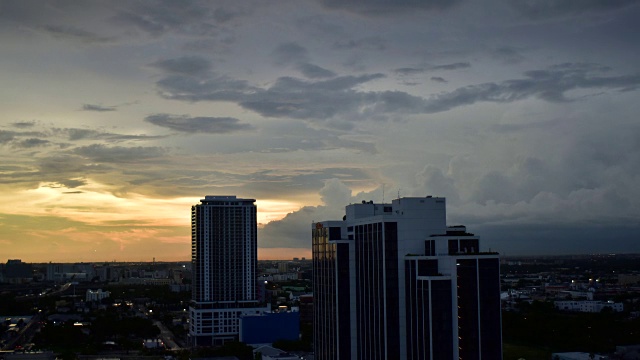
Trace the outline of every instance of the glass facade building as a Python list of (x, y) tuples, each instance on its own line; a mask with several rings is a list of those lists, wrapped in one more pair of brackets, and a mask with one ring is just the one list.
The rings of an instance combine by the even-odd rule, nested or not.
[(259, 303), (256, 289), (257, 267), (257, 212), (254, 199), (241, 199), (234, 196), (207, 196), (198, 204), (193, 206), (191, 210), (192, 240), (192, 266), (193, 272), (192, 295), (190, 306), (190, 325), (189, 332), (191, 346), (205, 346), (218, 345), (231, 340), (239, 340), (239, 317), (245, 315), (256, 315), (264, 311), (264, 307), (258, 307)]
[(326, 221), (313, 224), (312, 235), (314, 301), (314, 350), (317, 359), (470, 359), (501, 360), (502, 354), (499, 278), (499, 259), (497, 254), (480, 252), (480, 238), (467, 232), (464, 226), (446, 226), (445, 198), (398, 198), (390, 204), (376, 204), (370, 202), (348, 205), (343, 221)]

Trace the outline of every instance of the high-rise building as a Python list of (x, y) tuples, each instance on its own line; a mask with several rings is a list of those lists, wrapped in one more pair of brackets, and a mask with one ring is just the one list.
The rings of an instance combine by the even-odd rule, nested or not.
[(391, 204), (377, 204), (370, 202), (348, 205), (343, 221), (325, 221), (312, 224), (312, 235), (314, 307), (314, 343), (316, 359), (429, 359), (502, 360), (499, 260), (497, 253), (481, 252), (479, 237), (467, 232), (465, 226), (446, 226), (445, 198), (429, 197), (423, 198), (402, 198), (393, 200)]
[(243, 315), (257, 315), (266, 309), (260, 306), (256, 287), (257, 269), (257, 212), (254, 199), (242, 199), (235, 196), (205, 196), (201, 203), (193, 206), (191, 212), (192, 234), (192, 299), (190, 305), (190, 327), (189, 331), (190, 341), (193, 346), (205, 346), (218, 345), (239, 338), (239, 317)]

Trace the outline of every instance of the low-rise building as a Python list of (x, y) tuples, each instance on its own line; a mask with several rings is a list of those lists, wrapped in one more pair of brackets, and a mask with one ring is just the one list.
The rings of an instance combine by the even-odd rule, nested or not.
[(555, 301), (554, 304), (555, 307), (560, 310), (580, 312), (595, 313), (601, 312), (603, 309), (608, 308), (615, 312), (623, 312), (623, 303), (615, 303), (612, 301), (603, 302), (605, 301), (594, 301), (588, 300), (580, 301), (568, 300), (566, 301)]
[(240, 341), (249, 344), (271, 344), (276, 341), (281, 340), (298, 340), (300, 333), (300, 312), (280, 312), (278, 313), (264, 313), (260, 315), (254, 315), (242, 316), (240, 319)]
[(86, 293), (85, 301), (88, 302), (100, 301), (101, 300), (109, 297), (111, 292), (107, 291), (103, 291), (99, 289), (95, 291), (88, 289)]
[(609, 357), (602, 355), (593, 354), (582, 352), (566, 352), (562, 353), (552, 353), (552, 360), (608, 360)]

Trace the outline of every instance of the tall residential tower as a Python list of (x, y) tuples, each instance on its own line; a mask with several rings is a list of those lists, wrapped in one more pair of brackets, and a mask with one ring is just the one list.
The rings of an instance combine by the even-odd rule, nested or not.
[(312, 233), (314, 308), (314, 343), (316, 359), (387, 359), (502, 360), (499, 260), (497, 253), (481, 252), (479, 237), (467, 232), (464, 226), (446, 226), (445, 198), (397, 198), (390, 204), (376, 204), (370, 202), (348, 205), (343, 221), (324, 221), (313, 224)]
[(230, 340), (239, 340), (239, 316), (247, 314), (260, 314), (266, 308), (260, 307), (256, 291), (257, 259), (257, 213), (254, 199), (241, 199), (234, 196), (205, 196), (201, 203), (193, 206), (191, 212), (192, 236), (192, 267), (193, 271), (192, 298), (190, 305), (190, 326), (189, 333), (191, 345), (196, 346), (218, 345)]

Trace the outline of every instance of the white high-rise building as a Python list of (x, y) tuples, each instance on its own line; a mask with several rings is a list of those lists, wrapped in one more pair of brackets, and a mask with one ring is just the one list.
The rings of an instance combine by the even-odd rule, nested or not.
[(465, 226), (446, 226), (445, 198), (430, 197), (400, 198), (386, 204), (366, 202), (346, 206), (346, 214), (342, 221), (324, 221), (313, 224), (312, 235), (314, 307), (314, 337), (315, 357), (322, 360), (359, 359), (498, 360), (502, 359), (499, 258), (497, 253), (481, 251), (479, 237), (466, 231)]
[(189, 333), (191, 346), (205, 346), (218, 345), (239, 338), (239, 317), (246, 314), (255, 315), (264, 311), (266, 307), (260, 307), (256, 290), (257, 262), (257, 212), (254, 199), (242, 199), (235, 196), (205, 196), (201, 203), (192, 206), (191, 216), (192, 232), (192, 298), (190, 306), (190, 326)]

